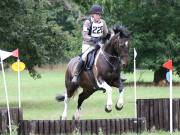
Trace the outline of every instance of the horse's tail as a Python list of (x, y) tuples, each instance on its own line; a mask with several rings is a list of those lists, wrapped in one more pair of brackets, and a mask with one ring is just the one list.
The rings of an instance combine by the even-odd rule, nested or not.
[(57, 95), (56, 97), (56, 101), (60, 102), (64, 101), (65, 97), (65, 95)]

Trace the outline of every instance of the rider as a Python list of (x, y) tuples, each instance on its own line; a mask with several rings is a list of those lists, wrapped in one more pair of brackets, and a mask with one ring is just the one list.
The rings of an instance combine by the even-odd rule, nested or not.
[(82, 49), (82, 53), (83, 53), (77, 66), (75, 72), (74, 76), (71, 82), (78, 83), (78, 79), (81, 72), (84, 64), (86, 60), (87, 54), (94, 49), (98, 49), (99, 47), (98, 43), (101, 37), (106, 37), (106, 36), (108, 33), (108, 29), (106, 23), (102, 18), (101, 20), (101, 16), (103, 12), (102, 7), (99, 5), (93, 5), (90, 10), (90, 14), (91, 14), (90, 18), (84, 21), (82, 34), (83, 38)]

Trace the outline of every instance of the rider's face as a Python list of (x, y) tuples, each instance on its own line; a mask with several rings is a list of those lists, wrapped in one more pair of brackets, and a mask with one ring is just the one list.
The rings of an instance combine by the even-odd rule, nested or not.
[(92, 16), (96, 22), (100, 21), (101, 17), (101, 15), (99, 14), (92, 14)]

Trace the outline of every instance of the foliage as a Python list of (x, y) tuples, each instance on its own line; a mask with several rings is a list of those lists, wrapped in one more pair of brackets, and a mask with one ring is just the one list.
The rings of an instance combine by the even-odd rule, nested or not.
[[(131, 57), (128, 71), (132, 71), (133, 61), (133, 48), (135, 47), (138, 53), (137, 60), (137, 67), (140, 68), (149, 69), (156, 71), (168, 59), (173, 59), (174, 68), (177, 74), (180, 75), (180, 56), (178, 55), (180, 48), (179, 34), (180, 32), (180, 16), (179, 18), (180, 10), (180, 2), (173, 0), (137, 0), (133, 1), (127, 0), (88, 0), (85, 2), (81, 0), (11, 0), (0, 1), (0, 49), (10, 51), (11, 51), (19, 47), (21, 55), (21, 60), (25, 62), (32, 76), (37, 75), (33, 68), (36, 66), (41, 66), (47, 64), (53, 64), (62, 62), (66, 62), (81, 52), (81, 44), (82, 40), (81, 33), (82, 26), (81, 17), (87, 15), (92, 4), (96, 3), (102, 5), (104, 10), (103, 18), (105, 19), (110, 29), (115, 23), (126, 25), (133, 32), (132, 45), (130, 52)], [(13, 59), (8, 59), (7, 63), (12, 63)]]
[[(76, 39), (80, 36), (74, 37), (78, 34), (72, 30), (76, 27), (73, 16), (69, 16), (72, 12), (64, 8), (62, 1), (57, 2), (59, 3), (54, 4), (47, 1), (35, 0), (29, 0), (31, 1), (23, 0), (14, 0), (12, 1), (6, 0), (0, 2), (0, 12), (1, 12), (0, 16), (1, 20), (0, 25), (0, 48), (3, 50), (11, 51), (17, 48), (21, 49), (20, 50), (20, 56), (21, 60), (25, 62), (30, 73), (34, 77), (41, 77), (35, 72), (34, 67), (37, 66), (41, 66), (47, 64), (52, 64), (62, 62), (67, 60), (75, 54), (70, 52), (67, 56), (67, 53), (74, 48), (78, 48), (79, 44), (79, 40)], [(13, 59), (10, 59), (9, 63), (12, 63)]]
[(180, 75), (180, 70), (179, 68), (180, 64), (178, 64), (180, 61), (178, 53), (180, 46), (179, 38), (180, 29), (178, 25), (180, 24), (180, 18), (179, 16), (180, 12), (179, 7), (180, 9), (180, 2), (173, 0), (172, 1), (168, 0), (161, 0), (163, 1), (155, 0), (138, 0), (134, 1), (124, 0), (119, 1), (119, 0), (96, 0), (92, 1), (101, 5), (104, 7), (104, 13), (103, 17), (107, 22), (110, 27), (117, 23), (122, 24), (128, 26), (131, 31), (133, 31), (132, 43), (132, 47), (130, 51), (131, 55), (131, 58), (128, 70), (129, 71), (133, 69), (133, 47), (135, 47), (138, 53), (137, 60), (137, 67), (139, 68), (150, 69), (154, 71), (158, 70), (167, 59), (173, 59), (173, 63), (177, 74)]

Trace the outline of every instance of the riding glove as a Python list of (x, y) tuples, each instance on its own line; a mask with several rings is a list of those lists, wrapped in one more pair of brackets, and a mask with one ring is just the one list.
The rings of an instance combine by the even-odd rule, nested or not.
[(100, 38), (98, 37), (92, 37), (91, 40), (95, 45), (100, 41)]
[(100, 45), (96, 44), (95, 49), (96, 50), (98, 50), (100, 47)]

